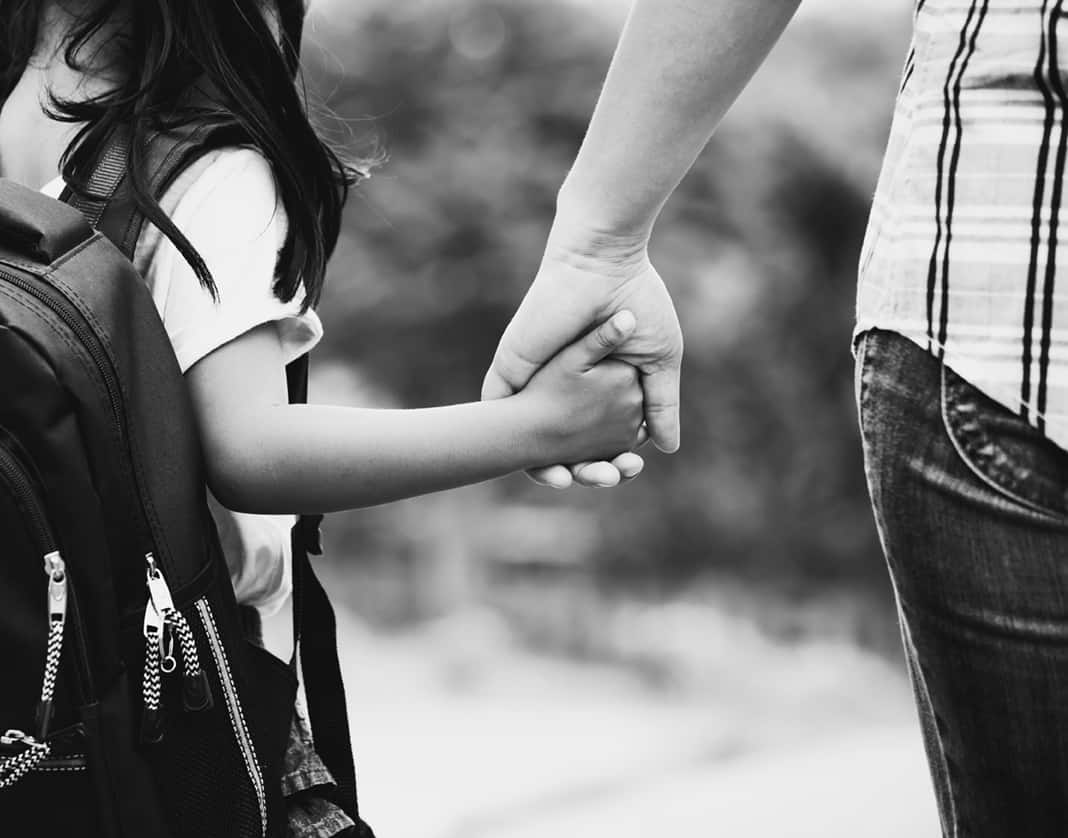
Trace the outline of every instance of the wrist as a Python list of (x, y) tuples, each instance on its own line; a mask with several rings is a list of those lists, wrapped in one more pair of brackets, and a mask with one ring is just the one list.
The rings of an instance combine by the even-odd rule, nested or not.
[(644, 259), (655, 216), (629, 216), (612, 210), (606, 201), (591, 200), (590, 191), (565, 182), (558, 193), (554, 218), (548, 239), (547, 252), (555, 251), (572, 254), (580, 258), (595, 259), (600, 262), (616, 262), (624, 265)]
[(565, 219), (601, 238), (611, 239), (623, 247), (645, 246), (660, 213), (660, 205), (643, 201), (640, 194), (621, 194), (616, 182), (607, 188), (591, 175), (584, 175), (578, 166), (567, 175), (556, 196), (556, 222)]
[(553, 278), (560, 293), (579, 294), (580, 298), (570, 303), (583, 308), (582, 300), (589, 294), (593, 301), (600, 305), (610, 300), (615, 292), (645, 270), (649, 261), (646, 238), (639, 236), (625, 236), (600, 230), (558, 215), (546, 243), (539, 274)]
[(529, 388), (520, 391), (508, 398), (515, 408), (521, 449), (525, 461), (522, 468), (526, 470), (561, 461), (562, 441), (565, 435), (560, 408), (552, 403), (552, 399), (536, 388)]

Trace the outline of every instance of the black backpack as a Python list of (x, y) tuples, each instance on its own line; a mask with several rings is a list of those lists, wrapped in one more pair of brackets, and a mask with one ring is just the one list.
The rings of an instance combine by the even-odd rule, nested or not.
[[(108, 148), (82, 196), (63, 196), (78, 208), (0, 179), (0, 528), (4, 542), (0, 568), (0, 834), (16, 836), (106, 836), (110, 838), (262, 838), (286, 833), (280, 775), (294, 704), (297, 670), (247, 641), (215, 528), (206, 505), (202, 455), (184, 382), (154, 303), (129, 259), (144, 221), (126, 186), (126, 146), (118, 140)], [(335, 802), (359, 824), (358, 835), (372, 835), (358, 817), (347, 719), (331, 607), (308, 562), (308, 551), (318, 552), (318, 519), (304, 517), (294, 530), (295, 626), (316, 747), (339, 784)], [(158, 137), (148, 150), (146, 172), (157, 197), (206, 146), (195, 138)], [(307, 366), (305, 358), (288, 370), (292, 399), (305, 397)]]

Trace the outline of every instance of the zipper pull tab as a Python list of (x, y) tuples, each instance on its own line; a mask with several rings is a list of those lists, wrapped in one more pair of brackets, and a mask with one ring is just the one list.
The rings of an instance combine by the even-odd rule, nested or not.
[(155, 645), (158, 650), (162, 642), (162, 637), (163, 619), (151, 601), (149, 601), (146, 605), (143, 623), (143, 635), (149, 645)]
[(150, 599), (158, 612), (165, 617), (169, 611), (174, 610), (174, 603), (168, 586), (156, 562), (152, 553), (147, 553), (145, 557), (147, 567), (146, 580)]
[[(213, 704), (213, 697), (207, 676), (200, 664), (195, 640), (187, 620), (174, 605), (173, 597), (152, 553), (148, 553), (145, 557), (147, 567), (146, 579), (150, 600), (146, 614), (146, 622), (148, 618), (148, 610), (155, 610), (158, 623), (158, 656), (156, 660), (161, 672), (168, 675), (176, 671), (177, 663), (174, 646), (177, 639), (184, 668), (182, 686), (183, 706), (186, 711), (195, 712), (211, 708)], [(146, 671), (146, 685), (148, 676)]]
[(168, 622), (179, 641), (183, 666), (183, 676), (182, 689), (184, 709), (188, 712), (197, 712), (213, 707), (213, 698), (207, 675), (201, 665), (194, 635), (188, 621), (182, 613), (176, 610), (168, 614)]
[(53, 698), (62, 650), (63, 637), (67, 607), (67, 580), (65, 562), (57, 550), (44, 555), (44, 569), (48, 579), (47, 593), (49, 617), (49, 627), (44, 675), (40, 699), (38, 703), (35, 719), (38, 740), (43, 741), (47, 736), (53, 716)]
[(67, 608), (67, 584), (65, 563), (59, 552), (55, 551), (44, 556), (45, 571), (49, 578), (48, 591), (49, 612), (50, 622), (64, 624)]
[(165, 675), (169, 675), (175, 672), (177, 668), (177, 661), (174, 654), (174, 635), (169, 623), (165, 618), (163, 625), (161, 640), (161, 662), (160, 666), (161, 672)]
[(183, 705), (186, 712), (197, 712), (213, 708), (213, 697), (206, 673), (201, 669), (197, 669), (194, 674), (183, 675)]

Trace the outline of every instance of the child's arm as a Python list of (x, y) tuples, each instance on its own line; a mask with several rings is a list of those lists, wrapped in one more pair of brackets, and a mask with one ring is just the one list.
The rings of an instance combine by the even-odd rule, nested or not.
[(544, 464), (610, 456), (634, 446), (642, 419), (642, 396), (635, 369), (621, 362), (604, 360), (630, 335), (636, 325), (630, 312), (623, 312), (563, 351), (540, 371), (523, 391), (505, 399), (415, 410), (373, 409), (287, 404), (281, 349), (274, 325), (258, 328), (212, 352), (186, 372), (204, 444), (209, 486), (220, 501), (235, 511), (262, 513), (322, 512), (367, 506), (476, 482)]

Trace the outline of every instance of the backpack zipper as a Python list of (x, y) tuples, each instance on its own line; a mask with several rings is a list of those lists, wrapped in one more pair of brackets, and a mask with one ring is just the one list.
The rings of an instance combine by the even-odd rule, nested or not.
[(41, 694), (37, 715), (37, 739), (44, 741), (48, 735), (53, 713), (53, 699), (62, 652), (67, 611), (68, 597), (67, 573), (65, 563), (58, 550), (44, 555), (45, 574), (48, 578), (48, 586), (49, 628), (47, 642), (46, 660)]
[[(23, 522), (38, 552), (46, 564), (46, 572), (56, 566), (63, 582), (52, 578), (54, 574), (50, 573), (48, 588), (49, 604), (53, 603), (53, 586), (62, 588), (62, 616), (50, 614), (50, 636), (57, 618), (64, 627), (68, 621), (73, 623), (73, 635), (76, 669), (83, 694), (81, 698), (86, 702), (95, 694), (85, 639), (85, 633), (74, 589), (69, 583), (64, 562), (32, 481), (27, 474), (26, 468), (4, 444), (0, 444), (0, 481), (4, 482), (24, 514)], [(43, 704), (39, 710), (38, 726), (42, 739), (50, 718), (43, 718), (42, 714), (50, 715), (50, 700), (47, 711)], [(40, 730), (43, 719), (45, 730)]]
[[(69, 747), (69, 742), (64, 742), (64, 734), (71, 732), (69, 728), (56, 734), (56, 742), (42, 743), (20, 730), (10, 729), (0, 735), (0, 788), (7, 788), (15, 785), (18, 781), (31, 772), (84, 772), (88, 769), (85, 752), (67, 751), (63, 746)], [(54, 749), (57, 743), (60, 750)]]
[(265, 838), (267, 827), (267, 810), (264, 779), (233, 679), (226, 653), (218, 634), (213, 614), (207, 600), (202, 598), (196, 601), (196, 607), (207, 637), (220, 679), (228, 712), (230, 716), (232, 728), (257, 797), (261, 822), (261, 835)]
[(36, 497), (36, 491), (31, 480), (26, 473), (26, 469), (4, 445), (0, 445), (0, 477), (8, 486), (25, 516), (23, 520), (34, 542), (35, 546), (43, 556), (55, 550), (55, 541), (46, 518)]
[(8, 730), (0, 739), (0, 745), (26, 746), (24, 750), (13, 756), (0, 758), (0, 790), (11, 788), (25, 776), (39, 767), (50, 756), (51, 748), (48, 743), (39, 741), (19, 730)]
[[(0, 269), (0, 277), (44, 304), (59, 316), (86, 349), (98, 370), (103, 381), (121, 439), (126, 445), (130, 463), (134, 459), (125, 418), (124, 405), (113, 363), (99, 336), (77, 308), (59, 291), (49, 286), (39, 277), (39, 282), (35, 283), (9, 270)], [(224, 648), (217, 633), (213, 616), (205, 600), (201, 598), (196, 604), (205, 629), (223, 688), (232, 726), (257, 798), (261, 823), (261, 834), (266, 837), (267, 811), (263, 777), (232, 676)], [(137, 518), (146, 546), (154, 544), (150, 519), (138, 491), (137, 507), (140, 514)], [(23, 267), (33, 275), (38, 276), (29, 268)], [(138, 478), (135, 472), (132, 476), (137, 483)], [(145, 557), (152, 555), (150, 550)]]
[[(175, 607), (169, 587), (151, 552), (145, 555), (148, 596), (143, 622), (143, 635), (145, 639), (145, 660), (142, 685), (143, 709), (141, 736), (143, 743), (159, 742), (163, 737), (161, 706), (162, 697), (161, 676), (173, 674), (178, 668), (177, 651), (182, 661), (182, 693), (184, 710), (193, 712), (211, 708), (213, 701), (208, 679), (201, 665), (195, 639), (186, 617)], [(175, 637), (179, 648), (175, 649)]]
[(32, 483), (23, 466), (5, 446), (0, 445), (0, 479), (7, 487), (23, 516), (23, 522), (36, 550), (43, 558), (44, 571), (47, 578), (46, 597), (48, 612), (48, 631), (42, 685), (35, 717), (35, 736), (16, 730), (8, 730), (0, 739), (0, 744), (26, 746), (20, 753), (0, 759), (0, 789), (11, 787), (32, 771), (39, 769), (51, 757), (51, 746), (47, 740), (53, 715), (53, 700), (61, 662), (69, 615), (74, 628), (76, 672), (82, 689), (92, 691), (88, 660), (80, 617), (74, 609), (73, 587), (69, 583), (67, 569)]
[(140, 737), (142, 743), (153, 744), (163, 739), (161, 708), (161, 677), (162, 657), (161, 653), (163, 621), (155, 607), (150, 602), (146, 605), (143, 624), (143, 635), (145, 639), (145, 659), (143, 668), (142, 693), (143, 704)]
[(51, 755), (51, 745), (47, 740), (52, 714), (54, 692), (62, 653), (67, 605), (67, 585), (65, 564), (57, 550), (44, 556), (45, 573), (49, 580), (48, 587), (49, 626), (46, 657), (41, 693), (36, 716), (37, 736), (28, 736), (20, 731), (9, 730), (3, 737), (3, 744), (24, 744), (27, 748), (16, 755), (0, 759), (0, 788), (9, 788), (38, 767)]

